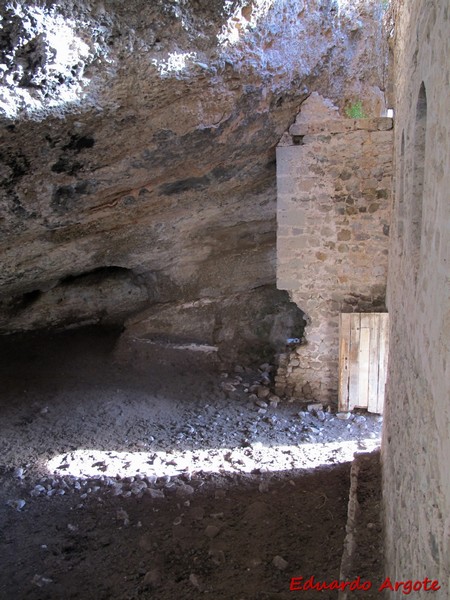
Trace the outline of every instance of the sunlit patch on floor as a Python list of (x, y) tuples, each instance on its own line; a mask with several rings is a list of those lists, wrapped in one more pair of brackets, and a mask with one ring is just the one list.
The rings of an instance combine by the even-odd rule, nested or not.
[(97, 477), (101, 475), (111, 477), (154, 476), (158, 477), (179, 475), (183, 473), (242, 473), (263, 472), (275, 472), (300, 469), (313, 469), (321, 466), (352, 462), (354, 453), (373, 451), (379, 447), (379, 440), (365, 439), (366, 440), (307, 444), (300, 446), (283, 445), (265, 448), (262, 444), (256, 444), (249, 448), (239, 448), (231, 449), (225, 448), (166, 452), (160, 451), (132, 452), (105, 451), (89, 449), (81, 449), (56, 456), (47, 463), (48, 470), (56, 475), (69, 475), (77, 477)]

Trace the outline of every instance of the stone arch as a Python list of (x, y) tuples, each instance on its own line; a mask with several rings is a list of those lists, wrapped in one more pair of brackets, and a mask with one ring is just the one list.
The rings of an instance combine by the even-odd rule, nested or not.
[(410, 224), (411, 250), (414, 268), (414, 278), (417, 280), (420, 259), (420, 255), (422, 224), (422, 216), (425, 168), (426, 140), (427, 116), (427, 99), (425, 86), (422, 81), (419, 92), (416, 107), (414, 129), (413, 164), (412, 190), (411, 194), (410, 215)]
[(398, 177), (398, 181), (396, 186), (397, 194), (396, 202), (397, 206), (397, 231), (400, 241), (403, 247), (403, 239), (405, 222), (405, 149), (405, 133), (403, 129), (401, 137), (401, 147), (399, 161), (399, 167), (397, 173)]

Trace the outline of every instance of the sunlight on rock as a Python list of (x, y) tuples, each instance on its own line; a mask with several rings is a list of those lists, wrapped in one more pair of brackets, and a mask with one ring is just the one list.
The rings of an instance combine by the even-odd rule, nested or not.
[(42, 6), (10, 2), (5, 5), (4, 13), (0, 23), (0, 27), (4, 32), (7, 43), (3, 52), (3, 61), (0, 65), (0, 114), (8, 118), (16, 118), (23, 108), (29, 115), (37, 116), (46, 109), (64, 106), (81, 100), (85, 86), (89, 83), (89, 79), (85, 74), (86, 67), (95, 59), (100, 60), (100, 55), (104, 54), (97, 43), (83, 33), (83, 29), (87, 24), (59, 13), (56, 7), (47, 8)]
[(254, 29), (262, 18), (267, 15), (270, 9), (274, 4), (274, 0), (255, 0), (255, 2), (243, 7), (239, 4), (231, 13), (234, 2), (227, 0), (224, 7), (225, 11), (229, 16), (221, 32), (217, 37), (221, 46), (227, 46), (236, 44), (239, 40), (242, 34), (249, 30)]
[(196, 53), (192, 52), (173, 52), (168, 54), (168, 58), (161, 60), (153, 59), (152, 64), (157, 68), (160, 75), (164, 77), (169, 75), (173, 73), (179, 73), (183, 71), (187, 65), (187, 61), (193, 61), (196, 57)]

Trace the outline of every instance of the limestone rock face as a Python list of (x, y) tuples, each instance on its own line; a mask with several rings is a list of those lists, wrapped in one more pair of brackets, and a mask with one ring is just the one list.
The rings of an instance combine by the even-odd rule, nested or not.
[(266, 286), (257, 289), (217, 298), (208, 297), (192, 302), (175, 302), (164, 305), (154, 305), (126, 321), (126, 332), (123, 336), (123, 343), (116, 354), (121, 358), (129, 352), (129, 342), (154, 342), (170, 350), (190, 349), (208, 353), (215, 352), (220, 362), (230, 363), (239, 359), (250, 361), (257, 358), (270, 360), (273, 356), (286, 348), (286, 334), (301, 335), (304, 328), (303, 314), (289, 299), (287, 293), (280, 292), (272, 286)]
[(59, 285), (44, 291), (37, 290), (23, 294), (20, 298), (5, 298), (1, 301), (0, 324), (3, 330), (17, 331), (21, 330), (44, 329), (55, 327), (92, 324), (113, 325), (122, 323), (130, 314), (146, 306), (148, 295), (145, 285), (129, 270), (115, 267), (94, 270), (92, 273), (66, 278), (60, 281)]
[(303, 100), (316, 89), (342, 107), (355, 98), (362, 99), (368, 112), (379, 113), (383, 95), (385, 66), (380, 7), (369, 8), (364, 0), (347, 6), (328, 0), (247, 1), (189, 0), (122, 1), (116, 0), (2, 2), (0, 44), (0, 329), (4, 332), (88, 322), (122, 321), (133, 312), (132, 326), (145, 332), (149, 312), (169, 303), (174, 306), (206, 298), (225, 306), (233, 297), (259, 303), (275, 280), (275, 146), (296, 115)]

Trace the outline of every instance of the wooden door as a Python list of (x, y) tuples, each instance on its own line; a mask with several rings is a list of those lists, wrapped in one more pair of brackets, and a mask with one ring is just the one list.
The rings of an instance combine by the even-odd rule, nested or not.
[(340, 318), (339, 384), (339, 411), (350, 411), (354, 408), (364, 408), (372, 413), (383, 414), (384, 395), (387, 371), (387, 364), (389, 341), (389, 313), (341, 313)]

